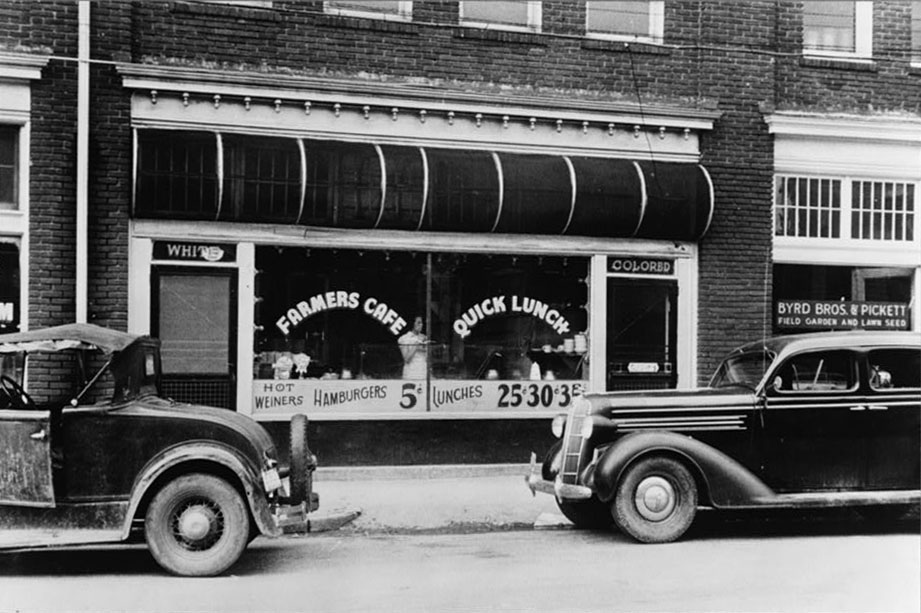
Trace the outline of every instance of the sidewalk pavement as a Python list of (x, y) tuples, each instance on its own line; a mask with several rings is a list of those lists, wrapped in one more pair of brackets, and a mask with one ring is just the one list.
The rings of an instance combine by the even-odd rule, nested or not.
[(529, 468), (527, 464), (498, 464), (494, 465), (451, 465), (319, 468), (314, 476), (314, 488), (320, 497), (319, 515), (358, 509), (362, 515), (340, 530), (360, 534), (383, 533), (388, 534), (411, 533), (475, 532), (572, 526), (561, 514), (552, 496), (541, 494), (533, 497), (524, 480)]

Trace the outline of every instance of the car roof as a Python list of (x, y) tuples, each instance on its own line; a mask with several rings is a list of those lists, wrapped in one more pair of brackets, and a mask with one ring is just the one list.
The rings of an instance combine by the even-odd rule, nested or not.
[(51, 352), (72, 349), (98, 349), (108, 354), (121, 351), (142, 337), (86, 323), (73, 323), (30, 331), (0, 335), (0, 353), (37, 352), (35, 351)]
[(766, 349), (776, 354), (783, 352), (792, 353), (807, 349), (854, 348), (880, 346), (892, 346), (921, 347), (921, 332), (897, 331), (878, 331), (852, 330), (846, 331), (816, 332), (776, 336), (748, 343), (734, 350), (732, 354), (744, 353)]

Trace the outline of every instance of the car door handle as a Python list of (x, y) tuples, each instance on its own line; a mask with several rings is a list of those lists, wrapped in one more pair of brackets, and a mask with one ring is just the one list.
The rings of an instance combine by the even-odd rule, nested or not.
[(870, 405), (869, 404), (868, 409), (872, 411), (884, 411), (888, 410), (888, 406), (880, 405)]
[(47, 433), (45, 429), (43, 429), (38, 432), (31, 434), (30, 438), (37, 441), (44, 441), (47, 437)]
[(861, 405), (855, 405), (857, 406), (852, 406), (850, 407), (850, 411), (862, 411), (866, 410), (866, 407)]

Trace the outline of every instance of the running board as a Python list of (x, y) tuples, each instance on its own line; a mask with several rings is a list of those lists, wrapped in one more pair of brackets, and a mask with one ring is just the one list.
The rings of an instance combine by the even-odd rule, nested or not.
[(921, 503), (921, 490), (908, 491), (904, 490), (881, 491), (837, 492), (789, 494), (781, 494), (767, 498), (756, 498), (751, 505), (744, 505), (745, 507), (760, 508), (768, 507), (785, 508), (808, 508), (841, 507)]

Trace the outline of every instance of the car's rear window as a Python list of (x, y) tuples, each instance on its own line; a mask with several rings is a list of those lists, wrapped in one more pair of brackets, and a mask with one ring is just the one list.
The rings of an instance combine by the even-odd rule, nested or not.
[(868, 363), (871, 388), (878, 390), (897, 389), (910, 389), (921, 388), (921, 349), (905, 348), (888, 348), (869, 351), (868, 356)]

